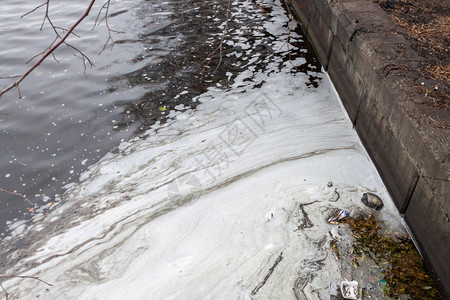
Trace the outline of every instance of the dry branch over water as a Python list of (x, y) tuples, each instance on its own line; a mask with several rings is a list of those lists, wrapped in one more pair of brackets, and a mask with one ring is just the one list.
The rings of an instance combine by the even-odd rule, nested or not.
[[(15, 87), (17, 89), (19, 98), (22, 98), (20, 89), (20, 85), (24, 79), (44, 61), (51, 55), (55, 61), (59, 62), (53, 52), (62, 45), (64, 44), (69, 48), (75, 51), (83, 62), (84, 70), (86, 70), (86, 61), (92, 67), (94, 64), (84, 52), (76, 47), (66, 42), (67, 38), (72, 35), (79, 37), (74, 31), (79, 24), (88, 16), (96, 0), (91, 0), (83, 14), (78, 19), (70, 28), (66, 29), (55, 25), (52, 21), (49, 14), (50, 0), (46, 0), (46, 2), (39, 5), (30, 11), (21, 16), (22, 18), (36, 11), (41, 7), (45, 7), (46, 11), (40, 29), (41, 31), (46, 21), (49, 23), (55, 34), (55, 38), (44, 51), (33, 56), (27, 63), (33, 61), (36, 57), (42, 56), (32, 66), (21, 75), (4, 77), (0, 79), (15, 78), (19, 78), (2, 90), (0, 90), (0, 97)], [(110, 29), (107, 16), (110, 3), (110, 0), (107, 0), (98, 13), (95, 24), (100, 24), (104, 19), (107, 28), (109, 36), (102, 50), (103, 52), (109, 42), (114, 43), (110, 32), (114, 31)], [(99, 22), (98, 20), (102, 11), (105, 11), (105, 15)], [(63, 35), (59, 32), (65, 33)], [(74, 55), (78, 57), (75, 53)]]

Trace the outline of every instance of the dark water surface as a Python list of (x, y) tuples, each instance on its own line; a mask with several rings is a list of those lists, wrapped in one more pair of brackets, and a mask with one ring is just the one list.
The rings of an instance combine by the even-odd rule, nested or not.
[[(205, 92), (208, 86), (227, 87), (236, 75), (244, 65), (236, 62), (236, 55), (241, 62), (245, 60), (246, 50), (224, 44), (222, 66), (213, 72), (219, 57), (217, 53), (201, 81), (202, 62), (218, 44), (226, 16), (226, 1), (148, 1), (129, 0), (111, 2), (110, 21), (111, 28), (123, 33), (112, 33), (116, 44), (99, 55), (108, 36), (104, 24), (92, 30), (93, 22), (102, 2), (97, 3), (91, 14), (76, 31), (80, 38), (73, 37), (68, 41), (84, 52), (95, 63), (95, 67), (84, 72), (82, 61), (66, 46), (56, 51), (57, 62), (49, 58), (21, 84), (22, 99), (18, 99), (17, 92), (13, 90), (0, 98), (0, 188), (21, 193), (35, 203), (35, 211), (29, 212), (31, 206), (19, 196), (0, 192), (0, 235), (5, 235), (9, 222), (19, 219), (28, 219), (34, 214), (45, 212), (63, 200), (64, 185), (78, 181), (79, 174), (107, 153), (114, 150), (121, 141), (143, 133), (157, 122), (163, 122), (171, 109), (182, 110), (196, 105), (192, 98)], [(21, 0), (6, 0), (0, 7), (0, 77), (20, 74), (27, 68), (26, 61), (46, 48), (54, 35), (46, 22), (43, 32), (38, 31), (45, 11), (40, 10), (20, 20), (21, 15), (34, 8), (34, 4)], [(66, 2), (52, 0), (50, 12), (53, 22), (59, 26), (67, 27), (82, 14), (88, 1)], [(320, 70), (319, 62), (309, 52), (295, 53), (295, 57), (305, 55), (307, 63), (299, 67), (297, 71)], [(243, 22), (255, 22), (236, 18), (228, 23), (230, 35)], [(258, 46), (262, 56), (270, 56), (273, 50), (262, 44)], [(0, 88), (9, 85), (12, 79), (1, 79)], [(311, 48), (299, 39), (297, 43), (301, 49)], [(317, 84), (317, 79), (312, 76), (309, 84)]]

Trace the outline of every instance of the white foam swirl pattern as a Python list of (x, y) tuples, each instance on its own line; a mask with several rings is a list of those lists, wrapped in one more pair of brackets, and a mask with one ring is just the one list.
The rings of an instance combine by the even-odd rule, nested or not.
[[(28, 257), (19, 261), (15, 268), (24, 274), (38, 276), (54, 286), (48, 287), (38, 281), (14, 279), (4, 283), (10, 294), (25, 297), (38, 294), (45, 299), (312, 299), (336, 293), (336, 287), (346, 274), (332, 257), (328, 244), (330, 231), (337, 235), (338, 227), (327, 224), (326, 219), (334, 210), (361, 207), (360, 196), (365, 191), (375, 192), (386, 200), (380, 218), (389, 219), (393, 227), (399, 226), (397, 213), (373, 166), (344, 113), (327, 75), (317, 74), (323, 78), (318, 88), (308, 88), (304, 83), (309, 79), (304, 73), (291, 72), (292, 67), (286, 59), (286, 49), (278, 47), (284, 43), (285, 37), (281, 36), (270, 45), (278, 51), (273, 57), (265, 58), (266, 70), (255, 71), (250, 63), (247, 71), (238, 75), (231, 89), (212, 88), (197, 99), (201, 103), (195, 110), (171, 111), (172, 119), (162, 126), (156, 126), (143, 138), (137, 138), (122, 145), (120, 153), (109, 154), (82, 176), (83, 182), (71, 187), (66, 195), (67, 202), (27, 230), (45, 233), (49, 237)], [(286, 33), (287, 17), (279, 2), (272, 9), (272, 20), (266, 23), (265, 29), (275, 34)], [(51, 227), (62, 223), (64, 230), (48, 231)], [(251, 5), (234, 2), (244, 9)], [(339, 192), (339, 200), (335, 199), (335, 187)], [(333, 187), (326, 186), (329, 181), (333, 181)]]

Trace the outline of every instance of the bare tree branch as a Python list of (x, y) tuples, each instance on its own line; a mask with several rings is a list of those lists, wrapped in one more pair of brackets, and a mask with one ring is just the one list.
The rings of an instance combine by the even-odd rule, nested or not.
[[(34, 10), (30, 11), (32, 12), (46, 4), (46, 14), (42, 23), (41, 30), (45, 20), (48, 20), (55, 32), (59, 40), (55, 44), (55, 40), (51, 45), (51, 47), (47, 50), (45, 52), (39, 60), (32, 66), (18, 79), (4, 89), (0, 91), (0, 96), (1, 96), (16, 86), (19, 96), (21, 99), (21, 92), (20, 94), (19, 84), (50, 55), (53, 55), (53, 53), (60, 45), (65, 43), (66, 45), (65, 40), (72, 34), (74, 29), (88, 16), (96, 0), (91, 0), (87, 8), (80, 18), (72, 25), (62, 37), (58, 34), (56, 27), (52, 23), (48, 16), (49, 0), (47, 0), (46, 3), (42, 4)], [(82, 52), (74, 47), (70, 47), (80, 53)], [(82, 53), (82, 58), (87, 58), (87, 56)], [(92, 62), (88, 59), (89, 63)]]
[[(46, 9), (45, 13), (40, 29), (42, 31), (44, 25), (46, 20), (47, 20), (55, 34), (55, 38), (44, 51), (41, 52), (32, 57), (31, 59), (26, 62), (27, 64), (35, 59), (35, 58), (45, 54), (48, 50), (50, 50), (58, 39), (63, 39), (58, 31), (59, 29), (63, 34), (68, 31), (68, 29), (58, 26), (55, 25), (51, 19), (49, 14), (49, 10), (50, 0), (47, 0), (46, 2), (39, 6), (41, 6), (46, 5)], [(93, 64), (92, 63), (84, 53), (80, 53), (83, 54), (79, 58), (83, 60), (84, 72), (86, 71), (86, 66), (85, 62), (87, 59), (90, 64), (92, 68)], [(54, 60), (58, 63), (60, 63), (59, 62), (53, 52), (52, 51), (52, 56)], [(71, 34), (79, 38), (81, 37), (72, 31)], [(74, 48), (66, 42), (64, 42), (65, 45), (69, 47)], [(82, 52), (77, 49), (76, 50), (78, 52)]]
[(51, 50), (51, 48), (58, 39), (58, 36), (55, 37), (55, 38), (45, 50), (35, 55), (26, 62), (26, 64), (30, 63), (32, 61), (36, 58), (40, 56), (45, 54), (50, 48)]
[(273, 4), (269, 6), (265, 6), (261, 4), (258, 4), (257, 1), (253, 0), (251, 2), (252, 6), (253, 5), (260, 9), (265, 13), (266, 12), (271, 8), (272, 8)]
[[(99, 11), (97, 15), (92, 29), (99, 25), (104, 21), (108, 32), (108, 38), (104, 44), (103, 48), (102, 49), (99, 53), (100, 54), (105, 50), (109, 42), (111, 42), (112, 48), (114, 45), (114, 41), (112, 37), (111, 32), (118, 33), (122, 33), (124, 32), (117, 31), (110, 28), (109, 23), (109, 16), (110, 0), (107, 0), (103, 5)], [(104, 16), (100, 20), (101, 13), (105, 10)]]
[(105, 20), (105, 24), (107, 28), (108, 34), (108, 38), (104, 44), (103, 48), (102, 49), (99, 53), (100, 54), (105, 50), (108, 43), (110, 41), (111, 41), (113, 46), (114, 44), (114, 40), (112, 39), (111, 30), (109, 26), (108, 17), (109, 10), (110, 4), (110, 0), (107, 0), (103, 7), (106, 5), (106, 9), (104, 17), (100, 22), (99, 24), (101, 23), (103, 19)]

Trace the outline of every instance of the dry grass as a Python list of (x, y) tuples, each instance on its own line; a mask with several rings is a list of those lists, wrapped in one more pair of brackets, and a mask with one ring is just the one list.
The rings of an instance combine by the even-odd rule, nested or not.
[(432, 90), (424, 88), (416, 89), (430, 100), (428, 104), (444, 109), (450, 109), (450, 11), (448, 2), (444, 1), (430, 0), (373, 0), (377, 3), (391, 16), (395, 23), (406, 31), (406, 36), (411, 43), (413, 47), (421, 57), (425, 59), (425, 62), (418, 71), (426, 79), (431, 79), (440, 82), (441, 88)]

